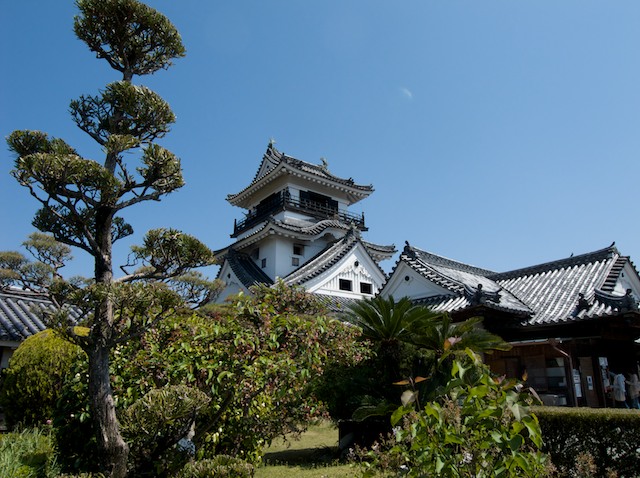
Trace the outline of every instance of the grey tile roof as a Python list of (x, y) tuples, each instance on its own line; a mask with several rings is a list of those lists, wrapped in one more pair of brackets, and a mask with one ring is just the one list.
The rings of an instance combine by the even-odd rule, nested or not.
[[(493, 275), (492, 279), (515, 294), (531, 307), (535, 313), (527, 323), (531, 325), (536, 325), (566, 322), (611, 315), (621, 311), (615, 304), (615, 300), (609, 300), (605, 297), (610, 295), (624, 265), (631, 260), (621, 255), (613, 245), (600, 250), (526, 268)], [(578, 307), (579, 294), (583, 294), (585, 301), (583, 307)]]
[[(42, 311), (48, 311), (52, 312), (56, 310), (54, 305), (45, 295), (25, 290), (10, 287), (0, 289), (0, 341), (20, 342), (32, 335), (46, 329), (46, 325), (42, 320)], [(79, 311), (73, 309), (70, 313), (74, 322), (78, 322), (80, 316)]]
[(339, 316), (346, 314), (350, 311), (350, 306), (355, 303), (359, 301), (359, 299), (349, 298), (331, 295), (323, 294), (316, 294), (315, 297), (319, 299), (321, 303), (325, 305), (332, 314)]
[(317, 165), (306, 162), (287, 155), (279, 151), (270, 143), (268, 146), (258, 170), (251, 183), (241, 191), (235, 194), (229, 194), (226, 200), (233, 204), (242, 196), (258, 183), (266, 179), (269, 175), (282, 173), (282, 168), (284, 167), (301, 174), (313, 176), (314, 178), (345, 187), (355, 192), (362, 197), (368, 196), (373, 190), (373, 185), (366, 185), (356, 184), (352, 178), (347, 179), (336, 176), (329, 172), (326, 164), (321, 165)]
[(427, 280), (449, 291), (451, 294), (444, 294), (435, 298), (427, 298), (422, 300), (437, 311), (455, 311), (475, 305), (474, 296), (480, 284), (482, 287), (482, 295), (483, 305), (498, 310), (513, 312), (519, 314), (532, 312), (528, 306), (516, 296), (488, 277), (495, 272), (456, 261), (424, 251), (412, 246), (407, 243), (399, 259)]
[(0, 290), (0, 340), (15, 342), (20, 342), (28, 337), (45, 329), (46, 327), (36, 312), (39, 309), (53, 309), (51, 302), (33, 293), (19, 290), (8, 289)]
[[(488, 299), (482, 303), (487, 307), (527, 315), (524, 325), (544, 325), (588, 319), (611, 315), (625, 311), (624, 307), (637, 308), (635, 300), (612, 293), (622, 271), (628, 264), (638, 274), (629, 257), (621, 256), (614, 246), (588, 253), (516, 270), (500, 273), (474, 267), (420, 250), (407, 244), (399, 259), (428, 280), (450, 291), (450, 294), (424, 298), (418, 301), (431, 306), (438, 311), (457, 311), (474, 305), (473, 291), (481, 283)], [(496, 302), (490, 298), (495, 292), (500, 296)]]

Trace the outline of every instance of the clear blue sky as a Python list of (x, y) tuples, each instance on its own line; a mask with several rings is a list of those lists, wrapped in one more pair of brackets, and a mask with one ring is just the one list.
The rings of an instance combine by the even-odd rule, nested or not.
[[(181, 157), (187, 185), (161, 202), (131, 209), (126, 215), (137, 234), (117, 247), (120, 260), (149, 227), (175, 227), (198, 237), (215, 250), (229, 244), (234, 218), (240, 219), (243, 211), (226, 203), (226, 195), (243, 189), (252, 178), (271, 137), (284, 153), (315, 163), (325, 156), (333, 173), (376, 187), (373, 195), (352, 207), (354, 212), (365, 212), (371, 243), (394, 244), (401, 251), (405, 240), (422, 249), (500, 272), (598, 249), (613, 242), (640, 265), (639, 223), (637, 215), (640, 144), (640, 2), (636, 0), (402, 0), (271, 0), (233, 1), (158, 0), (147, 2), (168, 16), (180, 31), (188, 54), (167, 71), (134, 80), (158, 91), (172, 106), (179, 120), (162, 144)], [(5, 138), (13, 129), (39, 129), (66, 140), (87, 157), (102, 160), (101, 152), (73, 124), (67, 112), (70, 99), (93, 93), (120, 77), (76, 39), (72, 31), (73, 1), (0, 0), (0, 134)], [(5, 147), (0, 147), (0, 192), (2, 228), (0, 250), (16, 249), (29, 233), (37, 203), (8, 175), (14, 160)], [(78, 250), (76, 264), (69, 272), (91, 275), (91, 268)]]

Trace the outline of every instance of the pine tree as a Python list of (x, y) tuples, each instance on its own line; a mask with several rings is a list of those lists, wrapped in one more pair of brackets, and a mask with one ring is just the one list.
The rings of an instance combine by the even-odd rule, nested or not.
[(113, 271), (113, 243), (133, 233), (133, 228), (120, 216), (125, 209), (146, 201), (156, 201), (183, 186), (180, 159), (157, 143), (170, 129), (175, 117), (167, 103), (149, 88), (133, 84), (134, 77), (153, 73), (172, 65), (172, 60), (184, 56), (185, 50), (178, 32), (165, 16), (136, 0), (77, 0), (78, 14), (74, 20), (74, 32), (94, 53), (122, 75), (122, 79), (109, 84), (95, 96), (83, 96), (71, 102), (70, 111), (75, 124), (98, 144), (105, 155), (102, 162), (86, 159), (66, 142), (38, 131), (14, 131), (7, 139), (10, 149), (17, 155), (12, 175), (42, 204), (32, 223), (40, 231), (51, 234), (60, 243), (80, 249), (91, 255), (94, 261), (93, 279), (87, 283), (65, 282), (56, 275), (49, 288), (53, 298), (60, 303), (78, 307), (85, 311), (90, 331), (89, 336), (75, 336), (63, 317), (59, 317), (58, 324), (89, 355), (89, 386), (92, 416), (95, 426), (103, 471), (113, 477), (126, 477), (128, 448), (120, 433), (110, 381), (109, 354), (116, 344), (140, 335), (145, 328), (181, 306), (181, 298), (162, 281), (184, 275), (191, 268), (211, 264), (213, 256), (210, 250), (195, 238), (172, 229), (152, 230), (145, 236), (143, 245), (133, 248), (125, 277), (115, 278)]

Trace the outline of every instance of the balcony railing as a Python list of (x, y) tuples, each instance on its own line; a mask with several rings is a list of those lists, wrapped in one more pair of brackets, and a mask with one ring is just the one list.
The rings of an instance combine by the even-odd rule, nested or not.
[(335, 208), (319, 202), (294, 198), (285, 193), (281, 193), (266, 203), (262, 203), (256, 211), (248, 213), (244, 219), (234, 223), (234, 237), (261, 222), (265, 220), (271, 215), (283, 210), (291, 210), (300, 212), (320, 220), (327, 219), (335, 219), (346, 223), (353, 224), (359, 229), (363, 231), (367, 230), (365, 225), (364, 214), (359, 215), (341, 211)]

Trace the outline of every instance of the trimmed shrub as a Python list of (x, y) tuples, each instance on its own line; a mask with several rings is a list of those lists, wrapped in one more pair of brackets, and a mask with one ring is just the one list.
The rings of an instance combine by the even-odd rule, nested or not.
[(615, 473), (621, 477), (633, 477), (638, 475), (640, 468), (640, 449), (638, 443), (640, 432), (640, 414), (635, 410), (549, 407), (536, 407), (535, 412), (538, 417), (544, 442), (543, 450), (550, 454), (552, 462), (558, 469), (560, 476), (572, 476), (576, 469), (598, 467), (594, 476), (603, 476), (607, 473)]
[(0, 395), (0, 405), (4, 410), (6, 416), (7, 424), (12, 427), (19, 423), (25, 426), (33, 426), (42, 425), (53, 418), (55, 409), (64, 381), (72, 366), (84, 353), (78, 346), (69, 342), (56, 332), (49, 330), (45, 330), (26, 339), (14, 353), (10, 360), (8, 369), (4, 373)]
[(130, 469), (133, 475), (139, 477), (148, 476), (155, 477), (184, 463), (189, 457), (187, 452), (183, 452), (176, 446), (180, 440), (186, 437), (195, 422), (198, 412), (209, 403), (210, 399), (202, 391), (182, 385), (177, 385), (152, 390), (125, 410), (120, 416), (123, 435), (131, 447), (130, 460)]
[(219, 455), (211, 459), (207, 459), (188, 463), (175, 478), (207, 478), (211, 477), (222, 478), (253, 478), (255, 471), (254, 466), (240, 459), (226, 455)]

